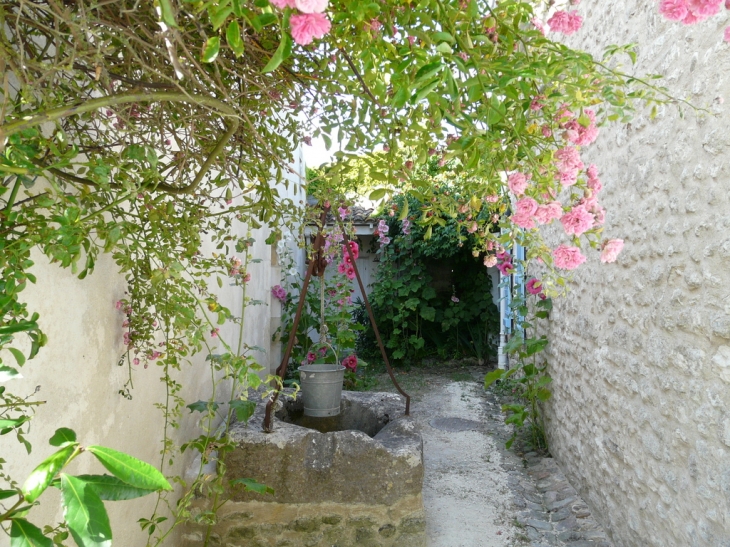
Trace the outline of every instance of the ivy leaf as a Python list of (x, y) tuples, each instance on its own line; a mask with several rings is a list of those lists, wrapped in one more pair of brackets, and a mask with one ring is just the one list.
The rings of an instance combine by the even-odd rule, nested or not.
[(92, 487), (98, 496), (103, 500), (113, 501), (128, 500), (142, 497), (155, 492), (154, 490), (137, 488), (130, 485), (113, 476), (105, 475), (80, 475), (75, 477), (85, 482), (88, 486)]
[(53, 543), (51, 539), (43, 535), (42, 531), (37, 527), (26, 520), (21, 518), (13, 519), (10, 532), (10, 547), (53, 547)]
[(33, 470), (26, 480), (21, 490), (27, 502), (33, 503), (49, 485), (56, 475), (67, 463), (76, 449), (78, 442), (63, 448), (56, 452), (46, 459)]
[(237, 420), (243, 423), (247, 423), (248, 421), (254, 413), (256, 408), (256, 404), (254, 401), (246, 400), (230, 400), (230, 405), (235, 411)]
[(112, 533), (107, 513), (103, 503), (92, 487), (79, 478), (65, 474), (61, 474), (61, 487), (64, 510), (64, 517), (72, 536), (79, 547), (110, 547), (112, 543)]
[(207, 63), (212, 63), (217, 57), (219, 53), (220, 47), (220, 37), (216, 36), (213, 36), (206, 41), (201, 58), (202, 62)]
[(151, 465), (143, 461), (137, 459), (127, 454), (105, 447), (93, 445), (88, 447), (87, 451), (92, 453), (102, 464), (112, 474), (126, 483), (137, 488), (149, 490), (172, 490), (172, 488), (161, 472)]
[(72, 443), (76, 443), (76, 435), (74, 431), (68, 428), (60, 428), (55, 431), (54, 435), (50, 438), (49, 443), (50, 445), (58, 447), (67, 446)]
[(230, 486), (242, 485), (246, 491), (250, 491), (261, 494), (273, 494), (275, 493), (274, 489), (258, 482), (252, 479), (241, 478), (229, 481)]

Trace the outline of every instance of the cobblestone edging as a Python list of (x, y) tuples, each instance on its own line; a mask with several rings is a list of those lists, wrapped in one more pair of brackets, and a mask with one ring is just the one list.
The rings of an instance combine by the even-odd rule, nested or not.
[(505, 450), (504, 443), (511, 433), (504, 423), (500, 398), (490, 391), (484, 393), (484, 407), (491, 422), (490, 433), (498, 440), (504, 468), (509, 475), (508, 484), (513, 494), (513, 507), (515, 511), (514, 525), (520, 529), (518, 536), (523, 545), (531, 547), (614, 547), (603, 528), (593, 516), (588, 506), (570, 484), (554, 459), (532, 452), (521, 454), (515, 450)]

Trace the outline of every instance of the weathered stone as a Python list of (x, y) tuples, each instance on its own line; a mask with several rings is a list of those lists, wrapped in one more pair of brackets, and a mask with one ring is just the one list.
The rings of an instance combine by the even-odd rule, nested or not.
[(406, 518), (401, 520), (399, 528), (403, 534), (417, 534), (425, 531), (426, 525), (424, 518)]
[(313, 532), (319, 529), (320, 525), (320, 522), (313, 518), (301, 518), (296, 520), (290, 524), (289, 528), (298, 532)]
[(302, 544), (306, 547), (313, 547), (320, 543), (324, 536), (320, 533), (318, 534), (310, 534), (304, 537)]
[[(403, 497), (420, 494), (423, 480), (422, 442), (412, 420), (403, 416), (403, 403), (399, 396), (387, 393), (367, 393), (343, 392), (343, 428), (358, 425), (376, 435), (372, 438), (362, 431), (351, 430), (322, 433), (276, 419), (273, 433), (264, 433), (251, 425), (233, 424), (230, 434), (238, 447), (226, 456), (227, 473), (233, 477), (255, 477), (275, 490), (275, 494), (265, 496), (236, 489), (229, 492), (234, 501), (256, 500), (289, 503), (313, 503), (325, 501), (344, 503), (391, 504)], [(265, 404), (259, 403), (250, 423), (262, 423)], [(297, 400), (285, 404), (284, 410), (296, 413)]]
[(235, 526), (230, 529), (226, 535), (226, 539), (248, 539), (253, 538), (256, 534), (256, 529), (252, 526)]
[(390, 524), (387, 524), (381, 527), (380, 527), (378, 531), (380, 535), (386, 538), (390, 538), (391, 537), (395, 534), (397, 529), (394, 525)]
[(552, 525), (548, 522), (532, 519), (527, 519), (524, 524), (530, 527), (534, 528), (538, 530), (552, 530)]
[(365, 540), (372, 539), (375, 537), (375, 531), (370, 528), (360, 527), (355, 530), (355, 536), (356, 542), (361, 542)]
[(372, 527), (376, 525), (376, 522), (371, 518), (366, 516), (357, 517), (351, 518), (347, 520), (347, 526), (354, 527)]
[(341, 522), (343, 518), (341, 515), (329, 515), (328, 516), (324, 516), (321, 520), (323, 524), (330, 525), (335, 525)]

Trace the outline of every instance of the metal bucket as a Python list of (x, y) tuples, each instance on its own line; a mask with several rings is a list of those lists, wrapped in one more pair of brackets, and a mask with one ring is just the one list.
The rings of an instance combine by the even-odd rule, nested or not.
[(300, 378), (300, 383), (304, 408), (304, 415), (314, 417), (325, 417), (338, 415), (340, 411), (341, 396), (345, 367), (338, 364), (312, 364), (299, 366)]

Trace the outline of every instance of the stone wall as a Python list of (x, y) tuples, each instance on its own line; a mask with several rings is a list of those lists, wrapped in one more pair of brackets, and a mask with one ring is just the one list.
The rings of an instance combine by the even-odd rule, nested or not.
[(586, 22), (569, 44), (598, 54), (604, 45), (637, 41), (639, 58), (635, 74), (662, 73), (672, 94), (711, 110), (698, 116), (684, 107), (685, 118), (673, 104), (661, 107), (655, 121), (642, 111), (627, 127), (602, 128), (599, 140), (583, 153), (584, 161), (598, 164), (604, 186), (602, 201), (608, 211), (605, 236), (625, 238), (625, 249), (615, 265), (600, 265), (595, 252), (577, 273), (569, 296), (556, 304), (551, 327), (551, 373), (554, 378), (554, 397), (548, 408), (548, 427), (552, 453), (607, 527), (618, 547), (725, 547), (730, 545), (730, 274), (730, 194), (730, 113), (724, 101), (730, 99), (730, 44), (722, 42), (722, 29), (728, 23), (725, 14), (689, 28), (660, 18), (655, 0), (616, 0), (612, 2), (584, 2), (578, 8)]

